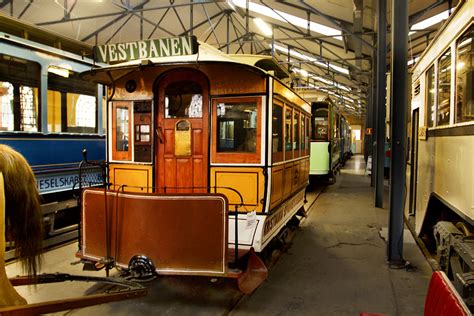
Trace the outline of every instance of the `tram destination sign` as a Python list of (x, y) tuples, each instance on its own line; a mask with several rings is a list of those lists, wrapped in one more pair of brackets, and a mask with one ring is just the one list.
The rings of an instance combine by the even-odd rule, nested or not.
[(97, 46), (94, 47), (94, 58), (96, 62), (112, 64), (122, 62), (140, 59), (146, 59), (164, 57), (191, 55), (198, 53), (198, 44), (196, 36), (182, 36), (180, 37), (136, 41), (130, 42), (109, 44)]

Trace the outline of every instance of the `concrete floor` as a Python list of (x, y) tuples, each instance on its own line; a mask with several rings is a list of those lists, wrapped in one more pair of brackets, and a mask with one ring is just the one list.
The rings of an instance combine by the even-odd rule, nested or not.
[[(423, 306), (431, 273), (431, 269), (409, 233), (404, 234), (403, 257), (415, 266), (415, 270), (391, 269), (386, 262), (386, 243), (382, 237), (388, 225), (388, 209), (374, 208), (374, 199), (369, 177), (364, 175), (365, 165), (362, 156), (354, 156), (337, 177), (337, 183), (324, 190), (313, 205), (308, 217), (302, 222), (287, 250), (271, 268), (268, 279), (251, 295), (241, 295), (232, 280), (213, 280), (202, 277), (161, 277), (145, 285), (149, 288), (149, 295), (144, 298), (95, 306), (57, 314), (91, 315), (258, 315), (357, 315), (361, 312), (382, 313), (389, 315), (423, 315)], [(68, 297), (84, 294), (92, 285), (75, 286), (69, 282), (57, 285), (53, 289), (39, 286), (35, 289), (22, 287), (21, 293), (30, 302), (60, 298), (67, 293)], [(59, 272), (81, 274), (80, 265), (72, 266), (76, 243), (45, 253), (44, 272)], [(7, 267), (7, 272), (10, 276), (18, 274), (18, 265), (12, 264)]]
[(337, 183), (326, 188), (319, 197), (307, 219), (302, 224), (286, 256), (282, 256), (267, 280), (253, 295), (244, 297), (233, 310), (231, 315), (246, 315), (250, 314), (271, 315), (357, 315), (361, 312), (381, 313), (389, 315), (423, 315), (424, 302), (432, 270), (409, 233), (405, 234), (403, 249), (404, 258), (417, 268), (410, 272), (403, 269), (390, 269), (386, 262), (386, 244), (380, 235), (380, 231), (388, 226), (388, 210), (374, 207), (374, 196), (369, 177), (364, 175), (365, 166), (363, 156), (354, 156), (337, 177)]

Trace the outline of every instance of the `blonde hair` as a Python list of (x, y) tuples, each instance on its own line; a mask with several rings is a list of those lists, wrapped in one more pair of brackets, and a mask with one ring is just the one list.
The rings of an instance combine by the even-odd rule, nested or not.
[(43, 230), (42, 215), (40, 197), (37, 187), (34, 173), (25, 158), (19, 153), (10, 147), (5, 145), (0, 145), (0, 172), (2, 172), (4, 177), (5, 207), (6, 229), (7, 238), (14, 242), (15, 254), (22, 262), (24, 270), (29, 274), (35, 276), (39, 270), (41, 263), (41, 259), (40, 255), (42, 250)]

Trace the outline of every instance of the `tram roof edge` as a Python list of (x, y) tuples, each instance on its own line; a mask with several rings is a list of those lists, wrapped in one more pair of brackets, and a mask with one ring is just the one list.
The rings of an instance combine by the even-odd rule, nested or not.
[(184, 64), (215, 63), (227, 63), (240, 64), (252, 67), (258, 69), (263, 72), (271, 75), (279, 79), (289, 78), (289, 74), (270, 56), (265, 55), (231, 54), (227, 54), (206, 43), (199, 42), (199, 50), (197, 54), (180, 56), (173, 56), (144, 59), (138, 59), (121, 63), (94, 68), (80, 74), (83, 79), (98, 83), (109, 85), (131, 72), (143, 67), (157, 65)]

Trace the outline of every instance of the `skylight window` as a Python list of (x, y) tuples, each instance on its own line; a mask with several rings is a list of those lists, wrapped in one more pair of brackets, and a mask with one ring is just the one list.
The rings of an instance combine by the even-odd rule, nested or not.
[[(287, 23), (289, 22), (294, 25), (306, 29), (308, 28), (308, 22), (307, 20), (284, 12), (272, 9), (266, 6), (251, 2), (248, 2), (249, 10), (256, 13), (261, 14), (274, 19), (280, 21)], [(309, 21), (309, 29), (313, 32), (319, 33), (327, 36), (331, 36), (334, 38), (342, 41), (342, 33), (340, 30), (333, 28), (317, 23)], [(230, 2), (234, 5), (246, 9), (246, 0), (233, 0)]]
[[(305, 55), (298, 52), (294, 50), (290, 50), (290, 56), (295, 57), (301, 60), (304, 60), (312, 62), (315, 64), (324, 68), (328, 67), (336, 71), (347, 75), (349, 74), (349, 70), (345, 68), (329, 63), (324, 63), (317, 60), (316, 58)], [(274, 45), (274, 50), (275, 49), (285, 54), (289, 53), (288, 52), (288, 49), (282, 46), (278, 45)], [(273, 44), (269, 44), (270, 48), (273, 48)]]
[(446, 10), (446, 11), (440, 13), (434, 16), (421, 21), (413, 25), (412, 26), (410, 30), (409, 35), (413, 35), (416, 31), (420, 31), (430, 27), (440, 22), (449, 18), (450, 10)]

